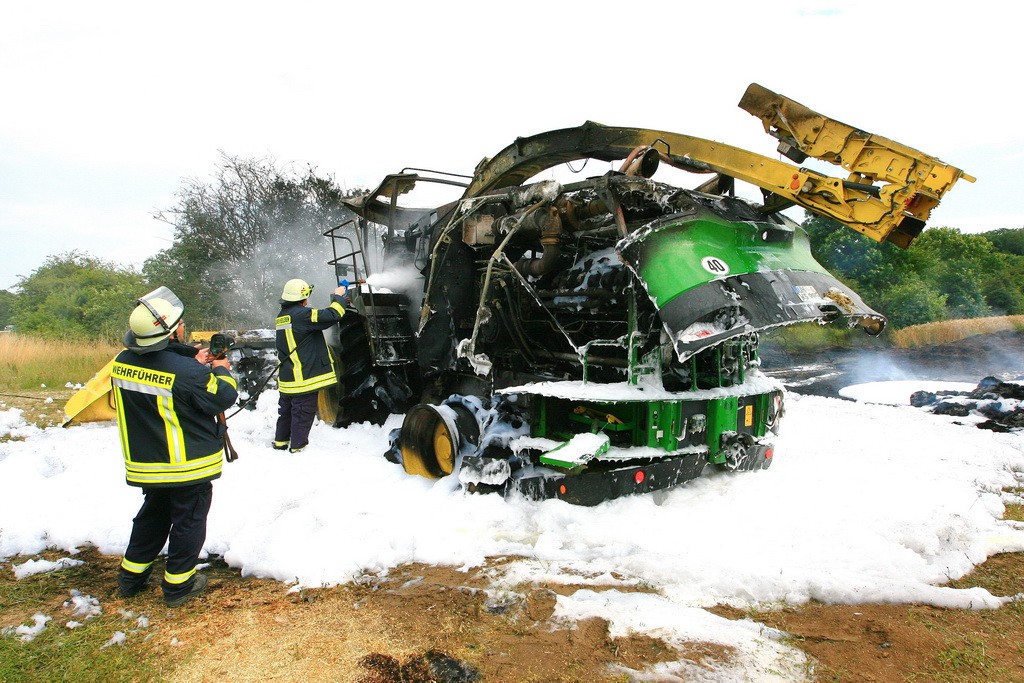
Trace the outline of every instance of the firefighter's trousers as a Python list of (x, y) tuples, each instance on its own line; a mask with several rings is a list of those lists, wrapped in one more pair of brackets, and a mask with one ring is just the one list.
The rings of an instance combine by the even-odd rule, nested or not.
[(126, 593), (146, 583), (151, 572), (153, 563), (166, 543), (168, 548), (162, 586), (165, 597), (171, 598), (188, 592), (194, 580), (195, 568), (206, 537), (207, 519), (212, 500), (212, 482), (206, 482), (196, 485), (162, 488), (143, 488), (145, 500), (134, 520), (134, 525), (121, 567), (119, 584)]

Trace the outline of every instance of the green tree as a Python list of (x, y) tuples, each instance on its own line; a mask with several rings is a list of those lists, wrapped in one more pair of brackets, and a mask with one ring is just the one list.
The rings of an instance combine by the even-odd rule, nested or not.
[(989, 241), (997, 251), (1024, 257), (1024, 228), (1007, 229), (1001, 229), (980, 233), (979, 236)]
[(1024, 257), (1008, 253), (997, 253), (992, 256), (986, 266), (982, 279), (982, 288), (986, 302), (995, 314), (1015, 315), (1024, 314)]
[(293, 277), (312, 279), (311, 272), (329, 273), (327, 262), (331, 257), (330, 244), (322, 232), (352, 217), (340, 202), (345, 195), (332, 179), (319, 177), (312, 167), (301, 171), (279, 167), (270, 159), (243, 159), (223, 154), (211, 180), (188, 179), (177, 194), (178, 204), (157, 216), (175, 227), (174, 245), (148, 260), (142, 268), (152, 283), (169, 285), (184, 301), (193, 319), (222, 320), (245, 326), (266, 326), (274, 313), (281, 283)]
[(106, 262), (86, 254), (74, 252), (48, 257), (44, 264), (28, 276), (20, 279), (12, 319), (19, 332), (54, 338), (85, 340), (91, 339), (118, 340), (127, 326), (127, 320), (135, 299), (147, 291), (147, 283), (142, 274), (133, 269)]
[(221, 299), (211, 287), (208, 277), (210, 272), (216, 272), (216, 269), (206, 267), (203, 253), (195, 251), (189, 243), (179, 243), (159, 252), (144, 263), (143, 270), (152, 287), (161, 285), (169, 287), (185, 304), (189, 320), (189, 328), (200, 329), (207, 326), (220, 327), (219, 321), (225, 317)]
[(7, 290), (0, 290), (0, 330), (11, 324), (11, 320), (13, 313), (13, 309), (16, 298), (16, 294)]
[(982, 276), (982, 289), (986, 303), (992, 309), (993, 313), (1015, 315), (1024, 314), (1024, 228), (996, 230), (978, 234), (978, 237), (987, 240), (992, 246), (993, 252), (986, 260)]
[(818, 262), (860, 294), (865, 302), (887, 314), (882, 305), (883, 295), (888, 289), (904, 280), (914, 269), (910, 266), (912, 259), (908, 253), (889, 243), (878, 243), (831, 219), (808, 213), (803, 223), (811, 242), (813, 255)]
[(986, 284), (983, 292), (985, 300), (993, 314), (1000, 315), (1019, 315), (1024, 314), (1024, 295), (1018, 287), (1014, 287), (1005, 281), (992, 281)]
[(819, 262), (858, 292), (868, 304), (886, 315), (894, 327), (949, 318), (968, 318), (999, 314), (1024, 313), (1024, 257), (1015, 252), (1024, 250), (1024, 229), (965, 235), (957, 228), (939, 227), (926, 229), (906, 251), (887, 243), (878, 244), (832, 220), (808, 214), (803, 223), (812, 243), (812, 253)]
[(994, 250), (991, 242), (977, 235), (962, 234), (957, 228), (939, 227), (925, 230), (914, 243), (911, 248), (919, 258), (916, 270), (919, 277), (936, 288), (939, 293), (945, 295), (950, 317), (955, 318), (983, 317), (991, 314), (991, 309), (985, 301), (983, 275), (991, 267)]
[(946, 296), (937, 292), (935, 288), (920, 279), (908, 279), (881, 293), (880, 308), (885, 311), (890, 325), (896, 329), (918, 324), (939, 321), (947, 318)]
[(911, 251), (925, 251), (935, 256), (932, 265), (942, 268), (948, 267), (958, 262), (962, 262), (981, 265), (994, 251), (992, 243), (980, 235), (963, 234), (958, 228), (942, 227), (936, 227), (924, 230), (911, 247)]
[(983, 317), (991, 315), (992, 311), (985, 299), (982, 280), (978, 272), (973, 269), (965, 267), (958, 272), (953, 272), (949, 269), (944, 270), (936, 279), (938, 290), (945, 297), (950, 316), (954, 319)]

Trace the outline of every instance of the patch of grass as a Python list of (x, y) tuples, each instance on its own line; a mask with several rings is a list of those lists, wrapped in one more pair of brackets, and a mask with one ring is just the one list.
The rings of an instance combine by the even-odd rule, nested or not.
[(837, 326), (825, 326), (813, 324), (801, 324), (776, 329), (767, 334), (765, 339), (789, 352), (798, 352), (814, 350), (819, 350), (823, 348), (845, 348), (852, 345), (852, 331), (846, 328)]
[(978, 639), (968, 638), (960, 644), (948, 647), (939, 651), (937, 658), (942, 669), (950, 671), (973, 672), (987, 671), (994, 665), (990, 656), (986, 654), (984, 642)]
[(1005, 504), (1004, 518), (1010, 520), (1024, 522), (1024, 505), (1012, 503)]
[[(88, 558), (84, 565), (31, 576), (18, 580), (14, 578), (11, 564), (0, 565), (0, 628), (8, 632), (0, 637), (0, 681), (50, 682), (57, 681), (105, 682), (110, 681), (155, 681), (164, 679), (169, 670), (151, 652), (148, 637), (157, 630), (138, 623), (138, 615), (123, 614), (107, 603), (114, 589), (112, 561), (96, 562)], [(88, 618), (73, 615), (73, 606), (70, 602), (72, 589), (97, 598), (104, 613)], [(32, 625), (36, 612), (51, 617), (44, 630), (31, 640), (23, 641), (14, 631), (18, 625)], [(103, 647), (118, 630), (126, 635), (125, 644)], [(66, 625), (72, 619), (82, 625), (70, 630)], [(47, 551), (42, 557), (56, 560), (57, 554)], [(18, 564), (32, 558), (19, 558), (14, 562)], [(105, 594), (100, 591), (96, 587), (106, 588)]]
[(893, 332), (890, 336), (891, 342), (899, 348), (906, 348), (951, 343), (976, 335), (1010, 331), (1024, 331), (1024, 315), (994, 317), (943, 321), (907, 327)]
[(2, 333), (0, 340), (0, 387), (9, 391), (39, 389), (42, 383), (48, 388), (63, 388), (67, 382), (85, 383), (102, 367), (122, 349), (118, 346), (108, 342), (84, 340), (75, 342), (48, 340), (11, 333)]
[[(1004, 504), (1004, 519), (1006, 519), (1020, 522), (1024, 522), (1024, 503), (1017, 503), (1009, 502)], [(1005, 487), (1001, 490), (1005, 493), (1020, 499), (1024, 499), (1024, 487)]]
[(1016, 640), (1015, 635), (1020, 632), (1021, 624), (1017, 615), (1004, 608), (999, 610), (931, 612), (924, 618), (932, 621), (930, 629), (940, 637), (941, 643), (920, 667), (906, 672), (904, 679), (916, 683), (998, 683), (1019, 681), (1020, 659), (1007, 650), (1008, 641)]
[[(1010, 596), (1024, 592), (1024, 576), (1020, 573), (1024, 564), (1024, 556), (1018, 553), (1002, 553), (991, 556), (982, 564), (977, 566), (968, 574), (958, 579), (951, 581), (947, 585), (953, 588), (962, 589), (977, 587), (983, 588), (995, 595)], [(1021, 626), (1024, 626), (1024, 620), (1018, 620)], [(982, 612), (982, 614), (991, 614), (991, 612)]]
[[(1011, 596), (1024, 592), (1024, 556), (1020, 553), (1001, 553), (989, 557), (983, 564), (977, 566), (968, 574), (947, 584), (951, 587), (961, 589), (975, 587), (985, 588), (995, 595)], [(1024, 601), (1016, 601), (993, 613), (1006, 612), (1006, 616), (1019, 627), (1024, 627)], [(1004, 519), (1020, 521), (1024, 522), (1024, 505), (1012, 503), (1005, 504)], [(1024, 492), (1024, 488), (1003, 488), (1004, 492), (1020, 495)]]
[(929, 672), (931, 680), (952, 683), (965, 683), (986, 680), (991, 680), (993, 676), (1001, 677), (1004, 671), (987, 651), (984, 640), (974, 637), (965, 636), (958, 642), (945, 647), (937, 653), (935, 667)]
[(69, 630), (61, 623), (49, 622), (46, 629), (30, 642), (23, 642), (12, 636), (0, 638), (0, 680), (7, 681), (43, 682), (58, 681), (102, 682), (117, 681), (156, 681), (162, 678), (161, 666), (139, 655), (138, 649), (130, 642), (139, 635), (131, 634), (126, 644), (103, 647), (117, 630), (125, 632), (125, 620), (119, 615), (98, 617), (73, 630)]

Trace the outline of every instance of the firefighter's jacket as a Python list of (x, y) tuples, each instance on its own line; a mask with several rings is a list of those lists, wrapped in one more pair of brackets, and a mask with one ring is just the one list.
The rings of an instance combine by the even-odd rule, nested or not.
[(218, 478), (222, 471), (224, 448), (224, 430), (215, 418), (237, 400), (237, 383), (228, 370), (221, 368), (212, 369), (195, 361), (194, 350), (180, 344), (171, 344), (165, 349), (141, 354), (127, 348), (116, 357), (110, 373), (128, 485), (144, 487), (170, 487), (197, 484)]
[(296, 302), (282, 302), (282, 307), (276, 320), (276, 346), (279, 360), (281, 364), (278, 382), (279, 393), (293, 395), (310, 393), (337, 383), (334, 362), (326, 343), (322, 331), (337, 323), (345, 313), (341, 296), (332, 294), (330, 306), (320, 309), (308, 308)]

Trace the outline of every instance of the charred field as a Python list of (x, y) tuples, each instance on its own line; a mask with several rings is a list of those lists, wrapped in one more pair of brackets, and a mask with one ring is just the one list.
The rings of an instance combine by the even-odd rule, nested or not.
[(879, 343), (853, 347), (834, 347), (811, 351), (788, 351), (770, 340), (763, 342), (761, 348), (762, 368), (766, 373), (784, 382), (792, 392), (839, 398), (839, 389), (853, 384), (898, 380), (936, 380), (977, 383), (989, 375), (1003, 381), (1024, 378), (1024, 333), (1007, 331), (973, 336), (953, 343), (902, 349)]

